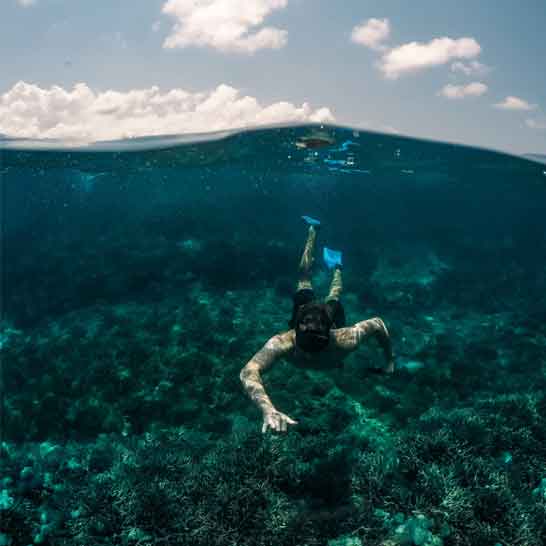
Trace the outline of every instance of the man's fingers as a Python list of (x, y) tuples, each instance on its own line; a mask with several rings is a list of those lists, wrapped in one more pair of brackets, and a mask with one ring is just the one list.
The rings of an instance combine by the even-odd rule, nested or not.
[(292, 419), (287, 415), (283, 414), (283, 420), (288, 423), (291, 424), (297, 424), (297, 421), (296, 421)]
[(278, 416), (276, 415), (270, 415), (268, 419), (268, 423), (272, 430), (278, 431), (279, 429)]
[(264, 421), (262, 428), (262, 433), (268, 432), (267, 431), (269, 427), (273, 430), (277, 429), (276, 428), (276, 424), (275, 421), (272, 416), (267, 416), (265, 420)]
[(262, 428), (262, 433), (264, 433), (269, 429), (279, 432), (287, 432), (287, 424), (297, 424), (298, 422), (292, 419), (286, 415), (279, 412), (280, 413), (269, 414), (265, 419)]

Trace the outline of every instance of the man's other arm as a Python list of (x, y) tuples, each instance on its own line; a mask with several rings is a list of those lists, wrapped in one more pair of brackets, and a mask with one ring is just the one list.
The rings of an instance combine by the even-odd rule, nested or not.
[(356, 346), (358, 346), (371, 336), (375, 337), (383, 351), (387, 364), (384, 371), (387, 373), (394, 373), (394, 357), (390, 335), (386, 326), (382, 319), (378, 317), (374, 317), (374, 318), (362, 321), (355, 324), (353, 328), (355, 329), (355, 340)]
[(271, 401), (264, 388), (261, 377), (261, 373), (270, 367), (274, 362), (278, 358), (287, 352), (288, 348), (286, 340), (280, 335), (275, 335), (267, 341), (265, 345), (260, 349), (242, 369), (239, 376), (244, 387), (251, 400), (255, 402), (264, 413), (269, 410), (275, 409)]

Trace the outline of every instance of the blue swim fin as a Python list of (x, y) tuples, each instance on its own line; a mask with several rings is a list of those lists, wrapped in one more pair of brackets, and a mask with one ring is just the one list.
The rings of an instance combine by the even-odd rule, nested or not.
[(302, 218), (308, 225), (317, 226), (318, 226), (321, 224), (320, 220), (313, 218), (309, 216), (304, 215)]
[(333, 250), (325, 247), (323, 249), (323, 259), (327, 267), (331, 269), (335, 268), (337, 265), (342, 266), (342, 251)]

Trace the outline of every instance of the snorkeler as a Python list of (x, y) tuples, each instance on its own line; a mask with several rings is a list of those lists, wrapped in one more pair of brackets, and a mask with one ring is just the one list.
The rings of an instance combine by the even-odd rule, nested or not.
[(343, 286), (342, 281), (342, 253), (325, 247), (323, 255), (325, 263), (333, 273), (328, 295), (323, 303), (315, 299), (311, 281), (311, 268), (314, 261), (314, 249), (317, 231), (320, 222), (308, 216), (303, 217), (309, 226), (307, 239), (299, 267), (299, 280), (294, 298), (292, 317), (289, 323), (290, 330), (271, 337), (243, 368), (240, 373), (240, 378), (247, 393), (262, 411), (263, 419), (262, 433), (269, 429), (286, 432), (288, 424), (297, 424), (297, 422), (276, 409), (265, 391), (260, 374), (280, 358), (285, 358), (303, 366), (326, 367), (333, 361), (340, 362), (370, 336), (374, 336), (383, 350), (387, 363), (386, 367), (380, 371), (390, 374), (394, 373), (394, 360), (389, 333), (382, 319), (377, 317), (359, 322), (349, 327), (345, 327), (345, 314), (340, 299)]

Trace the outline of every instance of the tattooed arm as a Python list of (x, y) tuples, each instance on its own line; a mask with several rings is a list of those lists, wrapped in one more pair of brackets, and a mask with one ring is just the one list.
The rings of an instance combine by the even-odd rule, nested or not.
[(244, 367), (240, 373), (240, 379), (248, 395), (258, 406), (261, 409), (264, 419), (262, 430), (264, 433), (269, 428), (279, 431), (286, 431), (288, 424), (296, 424), (296, 422), (286, 415), (276, 410), (273, 405), (264, 388), (261, 378), (260, 373), (270, 367), (275, 360), (289, 351), (293, 348), (294, 344), (290, 331), (284, 334), (273, 336), (252, 358)]
[(386, 326), (381, 318), (376, 317), (371, 319), (365, 320), (357, 323), (352, 327), (339, 330), (338, 343), (343, 349), (351, 351), (356, 349), (370, 336), (374, 336), (383, 351), (387, 364), (383, 372), (390, 374), (394, 372), (394, 357), (389, 333)]
[(394, 371), (394, 358), (390, 336), (387, 328), (382, 319), (377, 317), (371, 319), (359, 322), (354, 327), (356, 330), (357, 345), (359, 345), (367, 338), (371, 335), (375, 337), (384, 353), (387, 364), (385, 370), (386, 373), (392, 374)]

